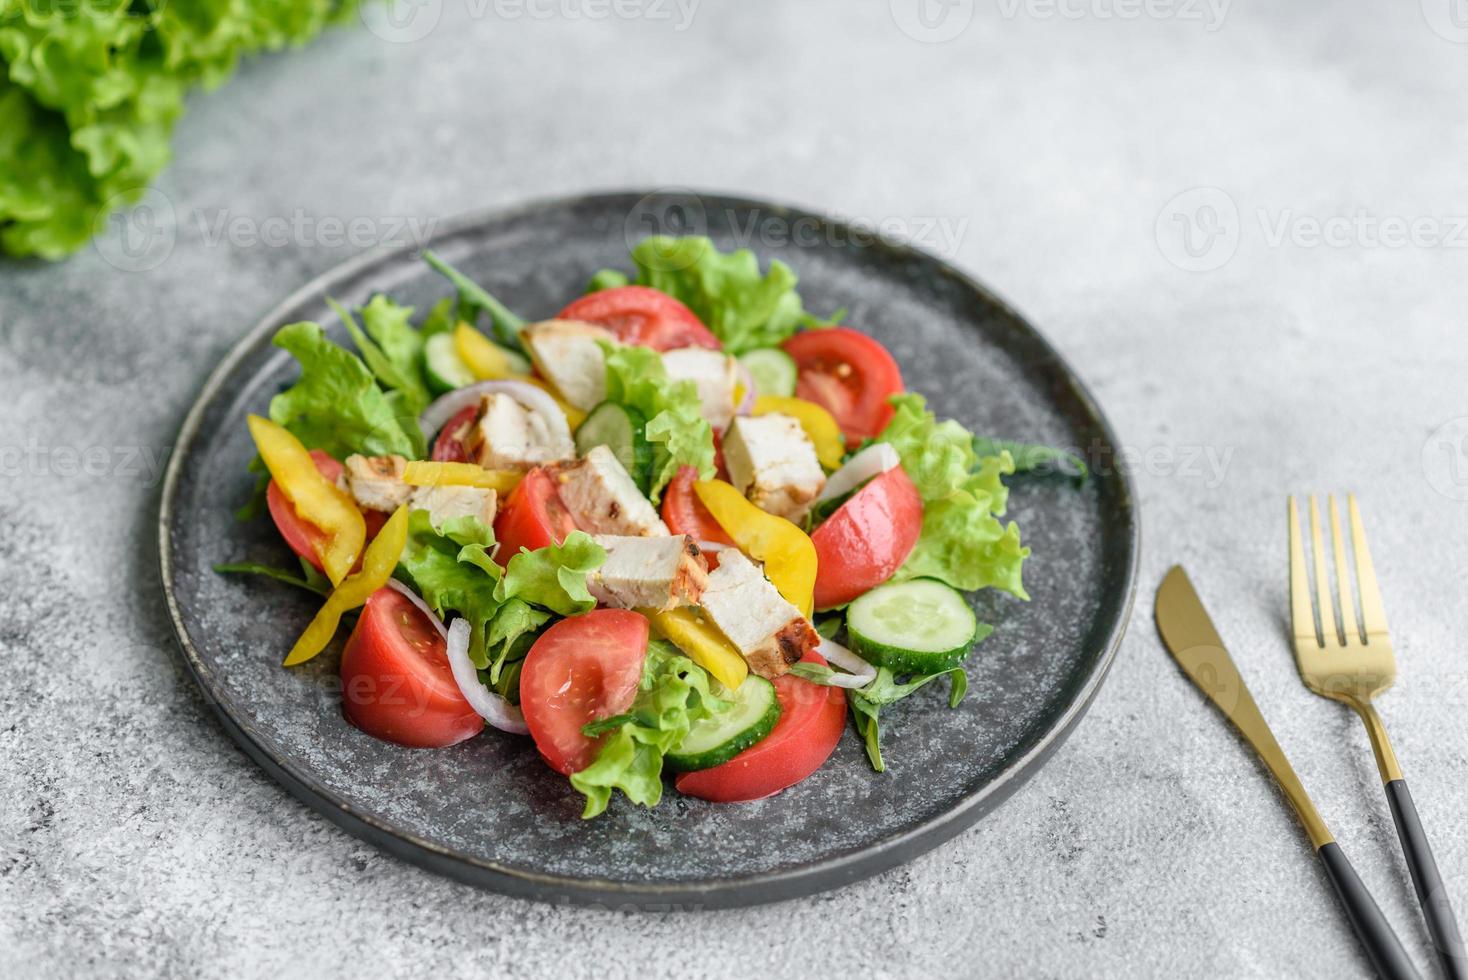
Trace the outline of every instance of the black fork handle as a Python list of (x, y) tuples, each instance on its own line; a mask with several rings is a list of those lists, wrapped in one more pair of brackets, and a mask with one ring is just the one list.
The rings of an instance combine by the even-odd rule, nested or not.
[(1420, 980), (1420, 976), (1407, 955), (1398, 937), (1338, 845), (1332, 841), (1321, 846), (1317, 852), (1344, 907), (1353, 927), (1378, 975), (1386, 980)]
[(1385, 783), (1385, 789), (1399, 837), (1421, 907), (1436, 951), (1450, 980), (1468, 980), (1468, 955), (1446, 890), (1405, 780), (1398, 778)]

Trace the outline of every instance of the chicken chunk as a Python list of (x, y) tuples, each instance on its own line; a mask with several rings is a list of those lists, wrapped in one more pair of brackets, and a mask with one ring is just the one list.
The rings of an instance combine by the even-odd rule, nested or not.
[(348, 490), (361, 508), (390, 513), (409, 501), (415, 489), (402, 480), (408, 461), (400, 456), (367, 457), (353, 454), (345, 460), (345, 473)]
[(669, 377), (678, 380), (692, 380), (697, 387), (702, 406), (702, 413), (714, 429), (721, 430), (727, 427), (735, 412), (735, 389), (738, 379), (735, 359), (719, 351), (702, 348), (684, 348), (665, 352), (661, 357)]
[(435, 528), (441, 528), (446, 520), (463, 517), (474, 517), (487, 526), (492, 526), (497, 510), (497, 495), (495, 489), (458, 486), (423, 486), (415, 489), (410, 504), (413, 510), (427, 510), (430, 521)]
[(581, 460), (559, 464), (551, 470), (562, 501), (579, 527), (589, 533), (630, 536), (666, 536), (670, 533), (653, 506), (642, 494), (624, 467), (608, 447), (600, 445), (593, 448)]
[(595, 539), (607, 552), (607, 557), (601, 568), (588, 577), (588, 589), (601, 604), (618, 608), (668, 610), (687, 605), (696, 605), (708, 580), (707, 560), (692, 539), (685, 535), (662, 537), (596, 535)]
[(539, 465), (574, 458), (575, 448), (569, 436), (559, 436), (551, 432), (543, 416), (527, 408), (507, 393), (491, 392), (483, 396), (480, 414), (468, 446), (471, 456), (486, 469), (526, 471)]
[(581, 410), (589, 410), (606, 398), (606, 370), (604, 353), (600, 342), (615, 343), (615, 336), (603, 327), (578, 321), (566, 320), (550, 320), (529, 325), (525, 329), (522, 338), (538, 371), (553, 384), (567, 402)]
[(718, 628), (743, 655), (754, 673), (772, 679), (783, 674), (807, 652), (820, 642), (819, 636), (797, 608), (785, 599), (765, 577), (760, 566), (750, 561), (742, 552), (731, 548), (720, 551), (718, 567), (710, 573), (699, 603)]
[(800, 519), (825, 486), (826, 478), (813, 444), (796, 419), (779, 412), (753, 417), (738, 417), (733, 421), (723, 441), (723, 454), (732, 484), (755, 504), (770, 513), (795, 521)]

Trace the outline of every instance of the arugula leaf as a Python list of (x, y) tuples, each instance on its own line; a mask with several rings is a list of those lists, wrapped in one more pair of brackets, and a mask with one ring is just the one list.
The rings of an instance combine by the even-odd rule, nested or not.
[(254, 562), (237, 562), (213, 565), (213, 570), (220, 574), (248, 574), (259, 575), (324, 596), (329, 595), (332, 590), (331, 582), (313, 568), (303, 562), (303, 574), (298, 574), (289, 570)]
[(603, 345), (607, 376), (607, 400), (637, 410), (647, 421), (644, 434), (653, 448), (653, 465), (649, 496), (655, 505), (660, 499), (661, 491), (684, 465), (693, 466), (704, 480), (714, 475), (714, 450), (712, 430), (704, 416), (696, 384), (690, 380), (674, 380), (669, 377), (658, 353), (646, 347)]
[(920, 395), (904, 394), (891, 397), (896, 414), (877, 439), (892, 444), (924, 500), (923, 524), (918, 542), (893, 580), (931, 577), (968, 592), (993, 585), (1022, 599), (1029, 598), (1022, 585), (1022, 564), (1031, 552), (1020, 544), (1019, 528), (1012, 521), (1006, 526), (997, 519), (1006, 512), (1008, 492), (1001, 478), (1014, 472), (1014, 460), (1005, 452), (980, 458), (974, 447), (974, 436), (953, 419), (939, 423)]
[(974, 452), (980, 457), (996, 456), (1007, 452), (1013, 460), (1015, 473), (1058, 473), (1074, 480), (1077, 486), (1083, 486), (1089, 479), (1090, 471), (1086, 463), (1079, 455), (1060, 448), (985, 437), (976, 435), (973, 439)]
[(426, 342), (431, 336), (453, 330), (457, 323), (457, 308), (456, 297), (444, 297), (432, 306), (419, 327), (418, 332), (421, 339)]
[[(729, 353), (738, 354), (756, 348), (776, 346), (802, 327), (827, 326), (839, 319), (839, 313), (828, 321), (820, 321), (805, 311), (797, 289), (797, 275), (780, 260), (771, 260), (768, 273), (761, 275), (757, 256), (746, 248), (723, 254), (708, 237), (652, 236), (641, 241), (630, 254), (637, 269), (636, 284), (653, 287), (685, 303), (722, 342)], [(613, 270), (602, 270), (593, 277), (590, 291), (628, 283), (628, 277)]]
[(898, 682), (887, 668), (879, 668), (875, 679), (863, 689), (847, 691), (848, 703), (851, 708), (858, 733), (863, 739), (871, 764), (876, 772), (885, 772), (885, 764), (881, 754), (879, 714), (882, 707), (904, 698), (936, 679), (946, 675), (951, 679), (949, 707), (955, 709), (967, 693), (967, 677), (962, 667), (936, 673), (911, 677), (905, 682)]
[(659, 803), (663, 788), (661, 774), (664, 755), (682, 742), (694, 722), (730, 705), (711, 694), (707, 673), (663, 641), (650, 641), (636, 700), (626, 714), (588, 724), (582, 731), (589, 736), (606, 736), (593, 764), (569, 777), (573, 787), (587, 797), (582, 819), (590, 819), (605, 811), (615, 788), (633, 802), (651, 807)]
[(525, 321), (479, 285), (444, 260), (431, 250), (424, 250), (423, 257), (429, 265), (448, 279), (458, 292), (458, 318), (472, 325), (476, 324), (480, 312), (486, 312), (490, 315), (492, 328), (499, 342), (521, 353), (526, 352), (519, 336), (526, 325)]
[(380, 389), (373, 374), (359, 358), (329, 340), (316, 323), (300, 322), (284, 326), (275, 334), (274, 344), (292, 353), (301, 364), (301, 376), (294, 385), (272, 398), (269, 417), (295, 434), (309, 449), (321, 449), (339, 460), (354, 453), (372, 456), (398, 454), (414, 460), (424, 455), (425, 441), (414, 412), (405, 411), (405, 406)]
[[(346, 327), (366, 364), (380, 383), (388, 389), (395, 410), (417, 416), (432, 399), (422, 376), (419, 357), (423, 343), (404, 316), (401, 322), (402, 333), (397, 322), (397, 311), (412, 312), (410, 308), (398, 307), (387, 300), (397, 310), (385, 314), (382, 306), (370, 306), (361, 310), (368, 327), (367, 334), (357, 324), (350, 312), (329, 296), (327, 301)], [(378, 296), (373, 298), (373, 304), (386, 298)]]

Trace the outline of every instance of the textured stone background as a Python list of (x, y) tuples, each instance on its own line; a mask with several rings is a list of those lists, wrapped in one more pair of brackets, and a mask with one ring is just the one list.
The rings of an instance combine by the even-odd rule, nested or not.
[[(336, 975), (448, 972), (511, 976), (992, 975), (1358, 975), (1366, 969), (1294, 821), (1250, 757), (1166, 659), (1150, 625), (1150, 592), (1169, 563), (1186, 561), (1307, 786), (1421, 964), (1429, 965), (1424, 935), (1360, 725), (1299, 687), (1285, 641), (1283, 494), (1352, 487), (1363, 495), (1403, 674), (1383, 706), (1459, 909), (1468, 909), (1461, 556), (1468, 551), (1468, 420), (1463, 160), (1468, 147), (1461, 111), (1468, 39), (1442, 0), (1292, 4), (1102, 0), (957, 0), (925, 27), (906, 3), (626, 2), (621, 18), (583, 0), (428, 0), (415, 19), (341, 31), (306, 51), (262, 60), (190, 109), (171, 168), (130, 231), (152, 251), (127, 250), (121, 229), (63, 266), (0, 265), (0, 500), (6, 520), (0, 543), (0, 974)], [(465, 888), (388, 859), (292, 801), (228, 742), (182, 672), (158, 597), (153, 527), (162, 457), (207, 371), (259, 312), (344, 257), (464, 210), (598, 187), (673, 185), (738, 190), (881, 222), (974, 271), (1032, 316), (1091, 383), (1135, 457), (1146, 538), (1138, 621), (1092, 713), (1044, 772), (975, 830), (905, 868), (819, 898), (726, 914), (586, 910), (525, 904)], [(336, 244), (322, 219), (356, 219), (359, 238)]]

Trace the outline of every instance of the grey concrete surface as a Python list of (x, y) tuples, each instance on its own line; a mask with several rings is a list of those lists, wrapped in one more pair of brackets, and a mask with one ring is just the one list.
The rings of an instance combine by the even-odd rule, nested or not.
[[(1398, 646), (1402, 680), (1382, 704), (1458, 907), (1468, 909), (1463, 555), (1468, 553), (1468, 341), (1464, 341), (1468, 40), (1444, 0), (1336, 4), (1096, 0), (957, 0), (924, 22), (904, 3), (638, 2), (430, 0), (416, 19), (339, 31), (310, 49), (253, 62), (219, 92), (193, 100), (150, 211), (166, 235), (132, 255), (116, 232), (64, 265), (0, 265), (0, 502), (0, 650), (0, 975), (471, 976), (1343, 976), (1367, 971), (1296, 824), (1254, 762), (1165, 657), (1150, 623), (1150, 593), (1168, 564), (1186, 562), (1321, 810), (1424, 969), (1430, 954), (1363, 734), (1352, 717), (1300, 688), (1284, 640), (1284, 494), (1351, 487), (1362, 495)], [(391, 860), (293, 802), (228, 741), (182, 671), (159, 600), (153, 527), (162, 459), (205, 374), (254, 317), (305, 280), (354, 253), (461, 211), (593, 187), (701, 186), (767, 196), (880, 222), (975, 272), (1026, 311), (1079, 367), (1135, 455), (1146, 541), (1138, 615), (1108, 684), (1076, 735), (1033, 782), (970, 833), (900, 870), (814, 899), (731, 913), (691, 914), (542, 907), (474, 891)], [(342, 244), (324, 219), (356, 220), (358, 238)]]

